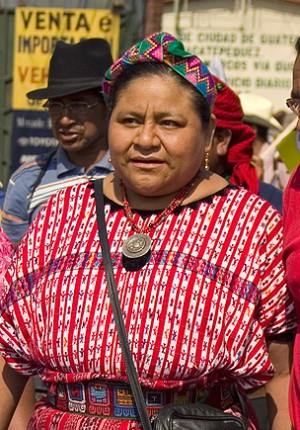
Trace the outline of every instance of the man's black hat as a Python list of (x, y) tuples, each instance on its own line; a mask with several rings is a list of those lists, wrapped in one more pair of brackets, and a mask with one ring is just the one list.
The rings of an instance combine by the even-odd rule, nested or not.
[(53, 52), (50, 62), (48, 81), (48, 87), (31, 91), (27, 93), (27, 97), (31, 99), (47, 99), (60, 97), (86, 90), (99, 87), (100, 89), (105, 71), (112, 65), (112, 57), (109, 43), (105, 39), (95, 38), (89, 38), (81, 41), (75, 44), (68, 44), (62, 41), (58, 41)]

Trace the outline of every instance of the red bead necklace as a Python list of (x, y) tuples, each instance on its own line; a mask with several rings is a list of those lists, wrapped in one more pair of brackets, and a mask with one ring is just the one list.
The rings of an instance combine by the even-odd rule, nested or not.
[(125, 269), (129, 271), (135, 271), (140, 269), (151, 259), (151, 239), (147, 234), (161, 223), (178, 207), (179, 207), (184, 199), (195, 185), (196, 180), (200, 175), (200, 169), (193, 179), (179, 191), (179, 192), (172, 200), (166, 208), (157, 215), (154, 221), (149, 223), (144, 229), (139, 227), (133, 218), (133, 213), (131, 209), (127, 198), (125, 185), (121, 179), (120, 186), (122, 191), (123, 197), (124, 213), (130, 224), (134, 234), (128, 237), (124, 240), (122, 248), (123, 256), (122, 262)]
[(125, 186), (122, 180), (120, 180), (120, 184), (122, 192), (122, 196), (125, 215), (131, 225), (131, 229), (136, 232), (141, 233), (149, 233), (153, 229), (154, 229), (168, 217), (174, 210), (180, 206), (182, 202), (189, 193), (190, 191), (195, 185), (196, 180), (200, 177), (200, 169), (193, 179), (181, 189), (164, 210), (157, 215), (154, 221), (149, 223), (149, 225), (143, 229), (138, 226), (135, 222), (133, 218), (133, 213), (129, 205)]

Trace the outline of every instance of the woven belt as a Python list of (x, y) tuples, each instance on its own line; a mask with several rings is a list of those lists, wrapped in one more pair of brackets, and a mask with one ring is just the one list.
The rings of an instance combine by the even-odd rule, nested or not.
[[(52, 385), (48, 392), (47, 399), (49, 405), (61, 411), (67, 411), (71, 413), (94, 416), (101, 418), (134, 419), (138, 418), (138, 415), (131, 389), (129, 385), (122, 383), (99, 380), (93, 380), (62, 384)], [(163, 406), (170, 403), (205, 403), (224, 410), (238, 402), (235, 385), (231, 384), (222, 381), (216, 386), (208, 390), (199, 388), (179, 391), (169, 390), (161, 391), (144, 389), (143, 392), (147, 409), (149, 416), (153, 415)]]

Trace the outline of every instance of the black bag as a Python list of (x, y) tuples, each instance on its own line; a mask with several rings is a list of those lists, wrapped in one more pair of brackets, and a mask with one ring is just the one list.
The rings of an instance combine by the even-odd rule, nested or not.
[(170, 404), (162, 407), (151, 420), (153, 430), (247, 430), (246, 423), (240, 418), (216, 408), (203, 404), (198, 403), (194, 404)]

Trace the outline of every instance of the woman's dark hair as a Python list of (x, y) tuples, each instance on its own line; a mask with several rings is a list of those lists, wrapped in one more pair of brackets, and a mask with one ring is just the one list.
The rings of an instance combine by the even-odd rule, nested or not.
[(111, 107), (113, 109), (118, 99), (118, 97), (129, 84), (137, 78), (153, 77), (160, 76), (171, 76), (178, 80), (181, 85), (185, 86), (192, 96), (193, 97), (195, 109), (198, 113), (201, 119), (203, 126), (205, 127), (209, 125), (211, 110), (205, 99), (199, 91), (189, 82), (174, 71), (170, 67), (163, 63), (146, 62), (144, 63), (138, 63), (132, 66), (128, 67), (116, 81), (115, 84)]

